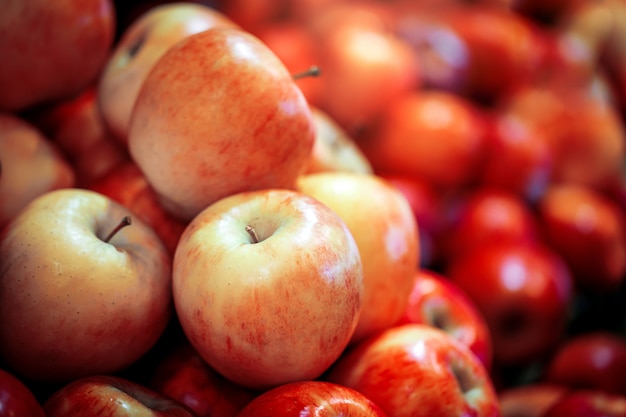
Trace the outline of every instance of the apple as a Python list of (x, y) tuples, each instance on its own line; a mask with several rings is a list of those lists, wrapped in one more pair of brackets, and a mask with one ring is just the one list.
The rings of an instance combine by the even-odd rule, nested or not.
[(367, 397), (352, 389), (344, 386), (323, 381), (314, 380), (288, 383), (274, 388), (253, 399), (236, 417), (300, 417), (309, 415), (313, 412), (317, 416), (368, 417), (387, 417), (377, 405)]
[(472, 300), (467, 296), (463, 290), (445, 276), (430, 270), (422, 269), (415, 274), (413, 290), (409, 293), (409, 301), (405, 311), (398, 324), (416, 323), (428, 325), (442, 329), (452, 337), (468, 347), (482, 363), (486, 370), (490, 372), (492, 359), (492, 343), (487, 322)]
[(194, 411), (198, 417), (236, 417), (242, 408), (261, 393), (240, 386), (226, 379), (207, 364), (189, 343), (185, 343), (170, 352), (160, 361), (156, 364), (147, 386), (152, 389), (184, 404)]
[(324, 380), (354, 389), (372, 400), (390, 417), (451, 416), (471, 415), (478, 416), (500, 416), (498, 399), (490, 377), (480, 361), (468, 348), (443, 331), (428, 325), (406, 324), (389, 328), (363, 341), (345, 353), (332, 367)]
[(541, 243), (503, 241), (487, 243), (477, 246), (450, 260), (446, 267), (445, 275), (461, 288), (476, 305), (487, 321), (492, 339), (495, 365), (499, 367), (527, 366), (532, 362), (546, 356), (565, 336), (566, 327), (573, 298), (573, 286), (571, 274), (562, 258), (549, 247)]
[(374, 333), (385, 329), (396, 323), (401, 316), (408, 302), (407, 297), (413, 287), (414, 275), (419, 266), (419, 232), (413, 213), (406, 199), (397, 189), (376, 175), (341, 172), (326, 172), (300, 176), (297, 187), (299, 191), (316, 199), (329, 207), (343, 219), (355, 240), (362, 260), (364, 290), (362, 311), (351, 341), (354, 342)]
[(64, 0), (53, 2), (42, 0), (37, 1), (7, 0), (2, 3), (3, 12), (0, 18), (0, 56), (6, 57), (0, 69), (0, 109), (4, 111), (22, 111), (37, 105), (71, 97), (79, 92), (96, 79), (107, 57), (114, 40), (115, 30), (115, 12), (112, 0)]
[(163, 209), (158, 200), (156, 193), (150, 185), (141, 171), (134, 162), (129, 161), (114, 170), (99, 180), (91, 184), (88, 189), (102, 194), (123, 205), (135, 213), (151, 227), (160, 238), (171, 256), (173, 256), (180, 238), (187, 224), (174, 217)]
[(624, 281), (626, 270), (626, 218), (624, 212), (618, 204), (598, 190), (588, 186), (573, 184), (558, 184), (551, 187), (537, 204), (540, 225), (546, 240), (555, 251), (559, 253), (568, 264), (576, 283), (582, 290), (598, 292), (616, 290)]
[(126, 208), (97, 193), (80, 189), (64, 189), (47, 192), (31, 202), (5, 228), (0, 236), (0, 327), (0, 356), (17, 374), (29, 379), (54, 382), (65, 381), (92, 374), (118, 371), (130, 365), (151, 348), (166, 327), (172, 312), (170, 258), (155, 232)]
[(542, 379), (546, 382), (581, 389), (595, 389), (615, 394), (626, 395), (626, 382), (623, 377), (626, 367), (626, 341), (619, 335), (606, 331), (597, 330), (577, 335), (571, 336), (558, 346), (545, 365)]
[(316, 378), (332, 364), (346, 347), (356, 327), (363, 303), (363, 269), (358, 247), (346, 224), (334, 211), (313, 198), (292, 190), (269, 189), (235, 194), (217, 201), (205, 209), (191, 221), (181, 238), (174, 257), (173, 274), (173, 291), (176, 310), (185, 333), (193, 346), (209, 365), (228, 379), (242, 386), (262, 390), (289, 382)]
[(166, 52), (155, 65), (140, 90), (131, 120), (129, 146), (131, 155), (157, 193), (165, 209), (182, 220), (189, 220), (213, 202), (234, 193), (269, 188), (294, 188), (297, 177), (303, 172), (310, 157), (315, 138), (315, 128), (307, 102), (282, 62), (257, 38), (243, 30), (228, 28), (214, 28), (188, 37)]
[(43, 410), (42, 406), (30, 388), (21, 380), (16, 376), (6, 370), (0, 369), (0, 417), (15, 417), (19, 416), (40, 417), (46, 417)]
[(369, 161), (363, 153), (355, 139), (348, 134), (331, 116), (319, 108), (311, 106), (311, 112), (316, 129), (315, 140), (310, 161), (305, 173), (311, 173), (331, 171), (342, 171), (369, 174), (373, 174), (373, 169)]
[(526, 384), (508, 387), (498, 393), (502, 413), (502, 417), (543, 417), (548, 409), (559, 400), (562, 396), (567, 395), (568, 391), (567, 387), (556, 384), (534, 382)]
[(64, 385), (45, 401), (44, 408), (47, 417), (66, 417), (82, 415), (96, 417), (114, 416), (123, 417), (196, 417), (194, 413), (184, 405), (177, 401), (156, 392), (142, 385), (121, 377), (106, 375), (94, 375), (78, 378)]
[(545, 417), (626, 417), (626, 397), (601, 391), (589, 390), (577, 390), (564, 395), (549, 408), (543, 415)]
[(0, 121), (0, 230), (10, 222), (30, 201), (47, 192), (56, 189), (74, 187), (76, 180), (75, 172), (56, 144), (52, 143), (42, 132), (29, 122), (15, 114), (0, 112)]
[(238, 26), (222, 13), (212, 8), (198, 3), (182, 2), (174, 2), (151, 7), (142, 13), (125, 28), (121, 38), (108, 58), (102, 70), (97, 89), (98, 104), (105, 122), (116, 138), (126, 145), (128, 141), (128, 135), (132, 111), (143, 82), (154, 65), (167, 50), (186, 37), (216, 27), (236, 27)]

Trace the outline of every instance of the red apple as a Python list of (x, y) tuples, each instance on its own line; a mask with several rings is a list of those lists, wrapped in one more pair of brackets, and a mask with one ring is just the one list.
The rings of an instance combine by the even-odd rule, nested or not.
[(207, 364), (190, 345), (185, 344), (176, 348), (157, 364), (151, 377), (148, 386), (156, 391), (184, 404), (194, 411), (198, 417), (236, 417), (242, 408), (261, 393), (240, 386), (226, 379)]
[(543, 417), (548, 409), (562, 397), (568, 393), (568, 388), (560, 385), (534, 382), (534, 383), (525, 384), (506, 388), (498, 393), (502, 413), (502, 417)]
[(506, 242), (494, 242), (476, 247), (451, 260), (446, 268), (446, 275), (464, 291), (486, 318), (492, 338), (495, 362), (500, 366), (524, 366), (546, 355), (565, 335), (566, 326), (573, 293), (571, 275), (565, 263), (554, 251), (540, 243)]
[(158, 237), (151, 228), (126, 208), (97, 193), (79, 189), (64, 189), (49, 192), (32, 201), (4, 230), (0, 236), (0, 303), (0, 357), (20, 375), (29, 379), (47, 381), (66, 381), (83, 376), (118, 371), (130, 365), (150, 349), (163, 332), (171, 315), (171, 291), (170, 258)]
[(587, 186), (572, 184), (562, 184), (552, 186), (538, 203), (538, 210), (540, 222), (546, 240), (556, 252), (560, 254), (569, 266), (576, 284), (586, 291), (609, 291), (617, 289), (624, 280), (626, 271), (626, 216), (618, 204), (597, 190)]
[(76, 181), (75, 172), (57, 146), (53, 143), (38, 129), (33, 125), (17, 115), (9, 113), (0, 113), (0, 230), (10, 222), (30, 201), (47, 192), (57, 189), (73, 187)]
[(398, 324), (415, 323), (428, 325), (442, 329), (452, 337), (468, 347), (478, 358), (488, 372), (491, 368), (492, 354), (492, 345), (490, 333), (485, 319), (473, 302), (457, 285), (446, 277), (433, 271), (422, 269), (415, 276), (413, 288), (409, 295), (408, 305)]
[(346, 347), (355, 330), (362, 307), (363, 293), (363, 270), (358, 248), (348, 228), (337, 214), (319, 201), (295, 191), (270, 189), (235, 194), (210, 205), (193, 219), (183, 234), (175, 254), (173, 270), (173, 291), (176, 310), (185, 333), (194, 347), (206, 362), (218, 372), (237, 384), (255, 389), (265, 389), (289, 382), (316, 378), (332, 364)]
[(610, 394), (600, 391), (592, 391), (583, 390), (579, 391), (574, 391), (560, 397), (546, 412), (542, 417), (626, 417), (626, 397), (614, 394)]
[(131, 155), (157, 193), (166, 210), (184, 220), (189, 220), (213, 202), (237, 192), (270, 188), (293, 188), (297, 177), (303, 172), (310, 157), (315, 138), (314, 126), (308, 104), (284, 65), (259, 39), (239, 29), (215, 28), (188, 37), (166, 52), (149, 73), (138, 96), (132, 117), (129, 144)]
[(137, 383), (120, 377), (105, 375), (94, 375), (76, 379), (58, 389), (44, 404), (44, 409), (47, 417), (73, 417), (81, 415), (95, 417), (106, 417), (110, 416), (123, 417), (195, 417), (194, 413), (183, 404)]
[(298, 190), (320, 201), (340, 216), (347, 225), (358, 247), (363, 267), (363, 310), (351, 340), (353, 342), (394, 325), (401, 316), (407, 304), (407, 296), (413, 286), (414, 275), (419, 265), (419, 246), (418, 227), (408, 202), (399, 191), (376, 175), (339, 172), (322, 173), (303, 175), (298, 182)]
[(300, 417), (314, 414), (315, 416), (370, 417), (387, 417), (377, 405), (367, 397), (352, 389), (344, 386), (323, 381), (304, 381), (285, 384), (267, 391), (250, 402), (236, 417)]
[(479, 359), (465, 346), (441, 330), (427, 325), (407, 324), (390, 328), (361, 342), (342, 356), (331, 369), (326, 379), (331, 382), (347, 386), (358, 391), (376, 403), (389, 417), (454, 416), (468, 415), (481, 416), (500, 416), (498, 399), (488, 374)]
[(107, 57), (114, 40), (115, 24), (115, 12), (112, 0), (65, 0), (50, 2), (43, 0), (35, 1), (7, 0), (2, 3), (3, 12), (0, 16), (0, 56), (4, 57), (0, 72), (0, 109), (7, 111), (20, 111), (45, 103), (68, 98), (78, 93), (96, 79)]
[(575, 388), (594, 389), (621, 395), (626, 395), (626, 382), (623, 377), (626, 372), (626, 341), (620, 336), (604, 331), (593, 331), (568, 338), (561, 344), (551, 356), (544, 369), (543, 379), (547, 382)]
[(40, 417), (46, 417), (43, 410), (42, 406), (28, 386), (24, 382), (14, 375), (6, 370), (0, 369), (0, 417), (15, 417), (19, 416)]
[(202, 4), (183, 2), (174, 2), (151, 7), (142, 13), (126, 28), (103, 68), (97, 89), (98, 102), (104, 121), (116, 138), (127, 145), (131, 114), (141, 87), (149, 72), (157, 61), (167, 50), (186, 37), (215, 27), (236, 27), (235, 23), (218, 11)]

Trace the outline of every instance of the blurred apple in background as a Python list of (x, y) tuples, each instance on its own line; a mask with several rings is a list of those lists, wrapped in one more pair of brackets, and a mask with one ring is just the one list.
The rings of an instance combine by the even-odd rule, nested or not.
[(566, 328), (573, 296), (573, 287), (571, 275), (564, 261), (548, 247), (538, 243), (508, 242), (495, 242), (477, 246), (450, 260), (446, 268), (446, 275), (465, 292), (478, 308), (487, 320), (493, 344), (495, 366), (500, 367), (516, 366), (527, 367), (534, 361), (546, 356), (566, 335)]
[(413, 288), (410, 293), (408, 305), (398, 324), (414, 323), (429, 325), (441, 329), (466, 346), (474, 353), (483, 364), (487, 371), (491, 371), (492, 353), (492, 345), (490, 333), (485, 319), (469, 297), (453, 282), (446, 277), (433, 271), (422, 269), (415, 275)]
[(0, 417), (15, 417), (19, 416), (38, 417), (46, 417), (43, 410), (42, 406), (29, 387), (21, 380), (16, 376), (6, 370), (0, 369)]
[[(0, 356), (18, 374), (29, 379), (45, 381), (66, 381), (91, 374), (118, 371), (132, 364), (158, 340), (172, 314), (170, 258), (154, 231), (124, 207), (97, 193), (78, 189), (66, 189), (48, 192), (34, 200), (13, 219), (0, 236), (0, 306)], [(132, 224), (122, 222), (128, 216), (132, 217)]]
[(134, 20), (126, 29), (103, 67), (97, 88), (97, 100), (105, 123), (116, 138), (127, 145), (130, 121), (133, 108), (142, 85), (152, 67), (167, 50), (186, 37), (215, 27), (236, 27), (238, 26), (222, 13), (210, 7), (195, 3), (185, 2), (175, 2), (150, 7)]
[(176, 310), (185, 333), (193, 346), (207, 363), (218, 372), (237, 384), (255, 389), (265, 389), (289, 382), (316, 378), (332, 364), (346, 347), (355, 330), (363, 304), (363, 269), (357, 245), (344, 221), (332, 210), (313, 198), (294, 191), (269, 189), (232, 195), (209, 206), (193, 219), (183, 234), (174, 257), (173, 288)]
[(45, 193), (56, 189), (74, 187), (76, 180), (74, 170), (56, 145), (49, 140), (40, 130), (24, 119), (12, 113), (0, 113), (0, 230), (5, 226), (32, 200)]
[(469, 415), (494, 417), (500, 415), (498, 399), (489, 375), (478, 358), (465, 346), (441, 330), (428, 325), (407, 324), (392, 327), (360, 342), (341, 356), (324, 379), (357, 390), (375, 402), (390, 417), (451, 416)]
[(302, 417), (313, 413), (320, 416), (368, 417), (387, 417), (383, 411), (377, 405), (364, 395), (354, 390), (344, 386), (323, 381), (304, 381), (285, 384), (267, 391), (250, 402), (236, 417)]
[(595, 390), (576, 390), (561, 396), (543, 415), (545, 417), (626, 417), (626, 397)]
[(567, 262), (577, 285), (585, 291), (603, 291), (616, 290), (624, 281), (626, 270), (626, 220), (623, 210), (612, 200), (597, 190), (587, 186), (572, 184), (553, 185), (538, 203), (538, 216), (545, 241)]
[(195, 350), (188, 343), (182, 343), (156, 364), (147, 384), (149, 388), (183, 403), (195, 412), (198, 417), (235, 417), (242, 408), (261, 393), (240, 386), (226, 379), (207, 364)]
[(329, 207), (345, 221), (358, 247), (363, 266), (363, 281), (364, 285), (363, 310), (351, 341), (354, 342), (389, 327), (397, 322), (407, 305), (407, 297), (413, 285), (413, 276), (419, 265), (419, 246), (418, 228), (412, 211), (407, 201), (399, 191), (379, 177), (372, 174), (329, 172), (304, 175), (298, 181), (298, 190), (320, 201)]
[(183, 220), (189, 220), (218, 199), (242, 191), (269, 188), (293, 188), (297, 177), (305, 170), (315, 139), (315, 129), (310, 110), (302, 93), (281, 61), (257, 38), (242, 30), (229, 28), (215, 28), (188, 37), (169, 50), (155, 65), (143, 85), (132, 116), (129, 143), (131, 155), (157, 193), (166, 210)]
[(7, 57), (0, 68), (0, 109), (7, 111), (21, 111), (42, 104), (71, 97), (79, 92), (97, 78), (113, 44), (115, 31), (115, 14), (113, 2), (109, 0), (63, 0), (54, 2), (38, 1), (5, 0), (2, 5), (4, 11), (0, 17), (0, 56)]
[(543, 417), (548, 409), (562, 397), (568, 393), (568, 388), (557, 384), (541, 383), (534, 382), (527, 384), (509, 387), (499, 392), (498, 395), (502, 413), (502, 417)]
[(64, 385), (43, 403), (46, 417), (69, 417), (82, 416), (103, 417), (107, 416), (126, 417), (136, 416), (155, 417), (195, 417), (194, 413), (181, 403), (134, 382), (120, 377), (105, 375), (96, 375), (78, 378)]

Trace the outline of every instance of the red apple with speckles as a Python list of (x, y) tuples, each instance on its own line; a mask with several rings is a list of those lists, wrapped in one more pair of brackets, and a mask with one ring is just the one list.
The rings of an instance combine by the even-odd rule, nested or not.
[(120, 417), (196, 417), (192, 411), (180, 402), (163, 395), (135, 382), (120, 377), (105, 375), (95, 375), (79, 378), (62, 386), (44, 403), (44, 409), (47, 417), (73, 417), (80, 416), (103, 417), (113, 416)]
[(174, 257), (173, 276), (173, 291), (176, 310), (183, 329), (194, 348), (213, 369), (237, 384), (254, 389), (266, 389), (289, 382), (317, 378), (337, 359), (352, 337), (361, 313), (363, 296), (363, 269), (358, 247), (346, 224), (335, 212), (314, 198), (289, 190), (270, 189), (235, 194), (217, 201), (198, 214), (183, 233)]
[(279, 58), (256, 37), (240, 29), (214, 28), (188, 37), (169, 50), (159, 59), (146, 79), (140, 92), (131, 119), (129, 146), (131, 155), (157, 193), (165, 209), (180, 219), (189, 220), (216, 200), (239, 192), (271, 188), (294, 188), (296, 179), (306, 168), (315, 139), (315, 129), (309, 107), (302, 93)]
[(468, 347), (478, 358), (488, 372), (491, 368), (492, 356), (492, 345), (490, 333), (485, 319), (471, 300), (460, 287), (446, 277), (430, 270), (423, 269), (415, 274), (414, 285), (409, 295), (408, 306), (398, 324), (415, 323), (428, 325), (442, 329), (452, 337)]
[(344, 386), (323, 381), (304, 381), (285, 384), (265, 392), (250, 402), (236, 417), (300, 417), (308, 415), (313, 412), (316, 417), (331, 417), (335, 416), (350, 417), (387, 417), (383, 411), (371, 400), (357, 391)]
[(454, 416), (466, 415), (495, 417), (500, 415), (498, 400), (491, 379), (479, 359), (465, 346), (443, 331), (427, 325), (415, 324), (406, 324), (393, 327), (364, 340), (344, 354), (331, 369), (325, 380), (355, 389), (376, 403), (389, 417)]
[(42, 406), (28, 386), (24, 382), (14, 375), (6, 370), (0, 369), (0, 417), (16, 417), (20, 416), (37, 417), (46, 417), (43, 410)]

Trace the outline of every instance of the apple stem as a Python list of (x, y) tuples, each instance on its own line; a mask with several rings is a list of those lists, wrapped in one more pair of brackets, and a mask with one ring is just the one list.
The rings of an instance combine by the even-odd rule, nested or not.
[(292, 75), (292, 79), (297, 80), (306, 77), (316, 77), (320, 75), (321, 71), (319, 67), (315, 65), (312, 66), (306, 70)]
[(108, 235), (104, 240), (104, 242), (108, 243), (121, 229), (132, 224), (132, 218), (129, 216), (125, 216), (120, 222)]
[(245, 229), (248, 233), (252, 239), (253, 243), (258, 243), (259, 241), (259, 239), (257, 234), (254, 228), (248, 225), (245, 228)]

